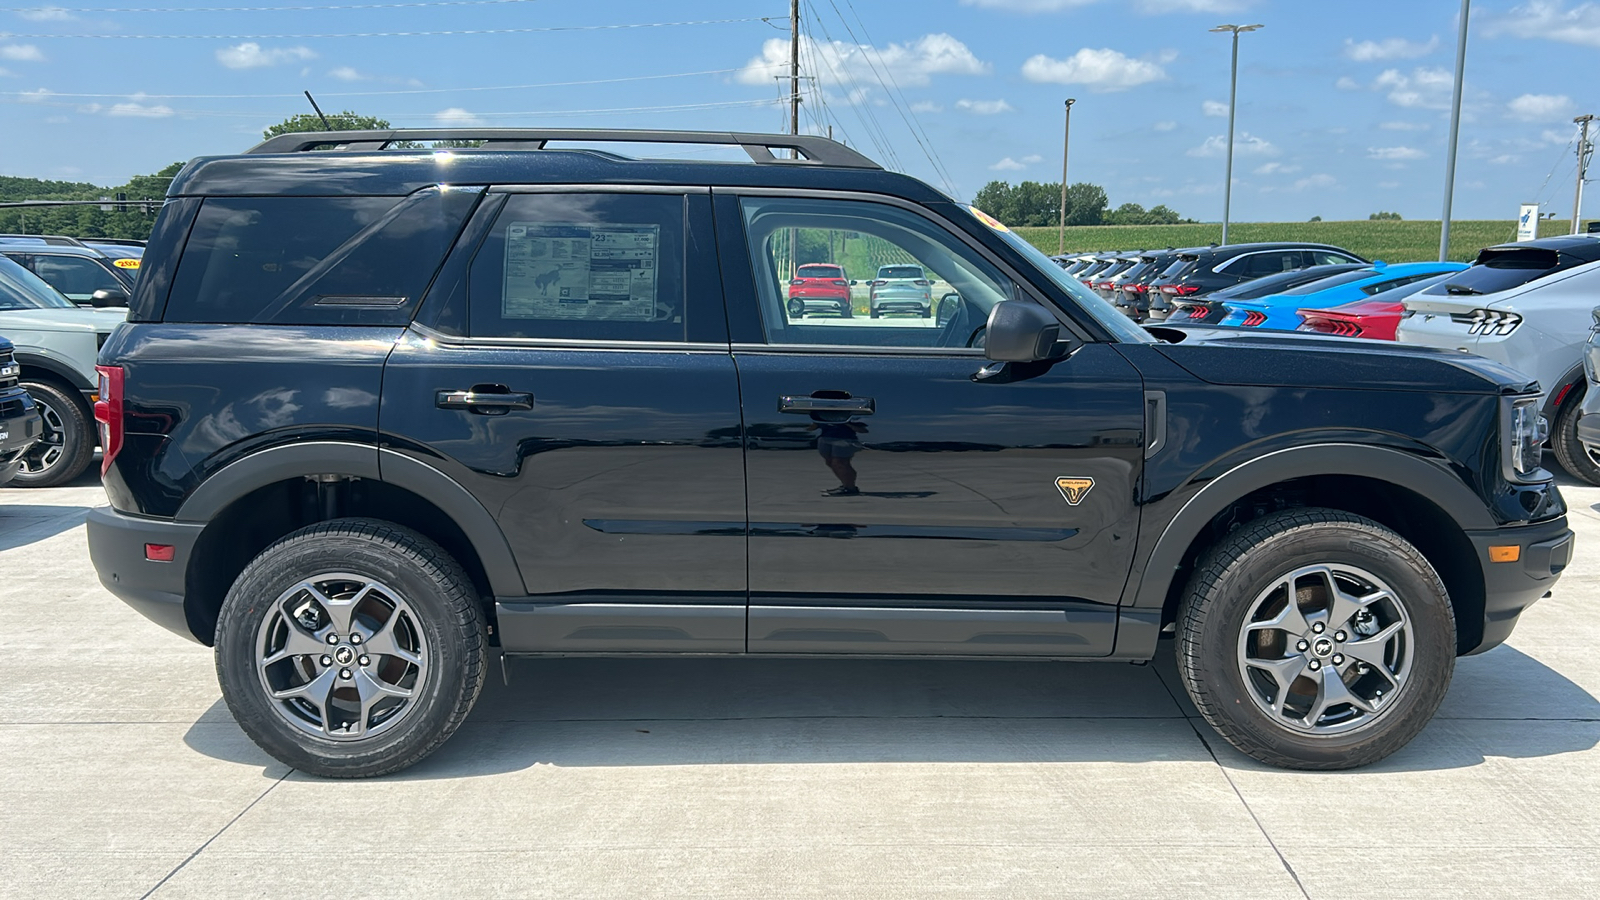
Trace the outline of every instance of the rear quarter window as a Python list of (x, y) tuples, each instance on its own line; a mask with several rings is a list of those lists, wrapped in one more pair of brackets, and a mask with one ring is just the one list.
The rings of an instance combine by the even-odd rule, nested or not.
[(199, 212), (181, 256), (163, 318), (170, 322), (307, 325), (407, 325), (423, 293), (480, 194), (471, 191), (428, 188), (405, 197), (270, 197), (206, 198)]

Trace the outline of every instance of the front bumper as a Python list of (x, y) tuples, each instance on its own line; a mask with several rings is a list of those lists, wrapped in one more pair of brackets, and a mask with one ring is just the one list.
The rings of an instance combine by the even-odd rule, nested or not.
[[(106, 589), (152, 621), (191, 640), (204, 643), (191, 626), (184, 604), (186, 576), (193, 548), (204, 526), (125, 515), (109, 507), (100, 507), (90, 511), (87, 518), (87, 536), (91, 560)], [(174, 559), (168, 563), (146, 559), (146, 544), (168, 545), (174, 548)]]
[(7, 484), (21, 467), (24, 453), (38, 441), (42, 434), (42, 418), (37, 408), (25, 392), (19, 390), (0, 396), (0, 486)]
[[(1565, 516), (1548, 522), (1467, 533), (1484, 574), (1485, 605), (1482, 637), (1476, 646), (1465, 650), (1466, 655), (1480, 653), (1497, 646), (1509, 637), (1521, 612), (1549, 593), (1572, 558), (1574, 537)], [(1499, 547), (1517, 546), (1516, 561), (1495, 562), (1490, 559), (1490, 546)]]

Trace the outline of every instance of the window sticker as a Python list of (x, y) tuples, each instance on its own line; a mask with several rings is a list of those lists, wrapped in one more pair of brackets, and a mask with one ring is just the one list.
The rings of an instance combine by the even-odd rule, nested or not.
[(508, 319), (593, 319), (653, 321), (656, 317), (659, 224), (550, 224), (526, 222), (510, 222), (507, 231), (502, 315)]

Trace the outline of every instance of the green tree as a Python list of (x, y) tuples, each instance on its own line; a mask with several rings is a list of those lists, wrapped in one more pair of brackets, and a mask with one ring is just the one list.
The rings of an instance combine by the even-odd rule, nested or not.
[(380, 130), (392, 127), (388, 121), (380, 118), (360, 115), (352, 111), (346, 110), (341, 112), (327, 115), (327, 126), (323, 123), (322, 118), (313, 113), (304, 113), (295, 115), (264, 130), (262, 138), (267, 139), (283, 134), (326, 131), (327, 130)]
[(1401, 215), (1395, 212), (1381, 211), (1369, 215), (1369, 220), (1377, 221), (1378, 220), (1390, 220), (1397, 221), (1402, 219)]
[[(1067, 209), (1066, 222), (1070, 225), (1097, 225), (1104, 223), (1108, 202), (1105, 190), (1099, 186), (1089, 183), (1076, 183), (1069, 186), (1067, 193)], [(1054, 187), (1058, 193), (1060, 189), (1059, 183)]]

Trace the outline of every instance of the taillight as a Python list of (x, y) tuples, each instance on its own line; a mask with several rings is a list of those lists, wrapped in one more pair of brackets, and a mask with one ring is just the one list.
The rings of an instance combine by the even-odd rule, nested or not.
[(850, 283), (846, 280), (833, 280), (832, 283), (835, 286), (848, 287)]
[(1299, 312), (1305, 320), (1298, 330), (1338, 336), (1359, 337), (1364, 330), (1358, 323), (1322, 317), (1318, 310), (1304, 310)]
[(113, 461), (122, 448), (124, 441), (124, 368), (117, 366), (100, 366), (95, 367), (98, 377), (98, 398), (94, 405), (94, 416), (99, 426), (100, 442), (103, 451), (102, 464), (102, 477), (106, 474)]
[(924, 279), (917, 279), (912, 283), (916, 286), (921, 286), (925, 287), (930, 285), (930, 282)]
[(789, 286), (800, 286), (804, 284), (804, 279), (798, 278), (790, 279)]
[(1202, 319), (1206, 318), (1209, 312), (1208, 308), (1204, 306), (1192, 306), (1188, 308), (1188, 317), (1191, 319)]
[(1181, 296), (1193, 294), (1198, 292), (1199, 287), (1195, 285), (1172, 285), (1174, 286), (1163, 287), (1162, 291)]
[(1267, 319), (1266, 314), (1260, 311), (1254, 310), (1246, 311), (1245, 317), (1242, 323), (1244, 327), (1257, 327), (1264, 323)]

